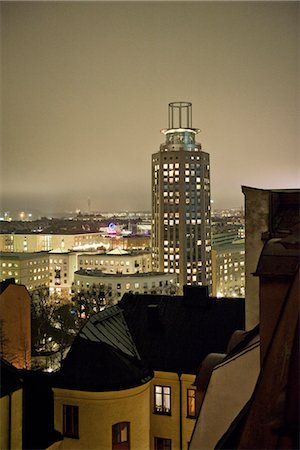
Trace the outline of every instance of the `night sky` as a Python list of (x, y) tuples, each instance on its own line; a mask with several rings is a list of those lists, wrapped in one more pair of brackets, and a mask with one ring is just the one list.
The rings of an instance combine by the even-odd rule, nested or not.
[(2, 200), (0, 209), (10, 210), (34, 208), (46, 213), (79, 209), (86, 211), (90, 197), (92, 210), (151, 210), (151, 154), (157, 151), (165, 137), (159, 131), (167, 125), (168, 102), (184, 100), (193, 102), (193, 126), (201, 129), (198, 140), (211, 157), (212, 196), (215, 208), (243, 206), (242, 185), (266, 188), (299, 188), (300, 153), (299, 146), (299, 38), (300, 2), (153, 2), (1, 2), (2, 20), (1, 32), (2, 50), (1, 72), (2, 90), (2, 137), (1, 180)]

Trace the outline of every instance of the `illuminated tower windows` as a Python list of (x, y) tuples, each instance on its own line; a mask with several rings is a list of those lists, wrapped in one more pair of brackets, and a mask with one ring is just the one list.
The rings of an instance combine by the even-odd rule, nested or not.
[(175, 102), (169, 104), (169, 119), (168, 128), (161, 131), (167, 139), (160, 147), (160, 151), (152, 155), (152, 258), (153, 270), (177, 273), (181, 288), (184, 284), (206, 285), (211, 286), (211, 245), (210, 180), (209, 154), (203, 151), (200, 144), (195, 141), (195, 136), (200, 130), (192, 128), (192, 104), (188, 102)]

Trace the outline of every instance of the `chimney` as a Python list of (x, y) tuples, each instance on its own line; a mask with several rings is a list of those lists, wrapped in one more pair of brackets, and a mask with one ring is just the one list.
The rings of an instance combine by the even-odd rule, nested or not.
[(188, 306), (203, 308), (205, 309), (209, 307), (211, 302), (211, 298), (209, 294), (208, 286), (207, 286), (184, 285), (183, 290), (184, 304)]
[(159, 308), (158, 304), (148, 304), (147, 307), (147, 312), (148, 328), (151, 330), (155, 330), (159, 329), (161, 325), (159, 315)]

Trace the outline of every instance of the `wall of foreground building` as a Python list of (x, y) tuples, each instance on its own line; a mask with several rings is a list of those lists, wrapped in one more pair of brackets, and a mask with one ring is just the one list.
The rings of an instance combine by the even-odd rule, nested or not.
[(79, 439), (65, 438), (53, 448), (67, 449), (88, 449), (107, 450), (112, 448), (112, 425), (122, 422), (130, 422), (130, 450), (149, 450), (150, 446), (150, 411), (149, 407), (150, 389), (150, 381), (146, 384), (133, 388), (124, 390), (109, 392), (88, 392), (54, 388), (55, 407), (55, 429), (63, 433), (63, 405), (74, 405), (79, 407)]
[(201, 410), (193, 434), (189, 450), (201, 450), (214, 449), (217, 443), (226, 431), (237, 415), (252, 395), (257, 379), (260, 367), (260, 359), (259, 336), (257, 335), (240, 354), (232, 356), (214, 368)]
[(1, 352), (3, 357), (17, 368), (30, 368), (31, 360), (31, 300), (28, 292), (25, 286), (12, 284), (7, 285), (3, 281), (0, 285), (0, 319), (1, 341)]
[(23, 390), (19, 389), (0, 398), (0, 448), (4, 450), (5, 449), (16, 450), (22, 449), (22, 404)]
[[(141, 386), (125, 390), (105, 392), (88, 392), (54, 388), (54, 399), (55, 429), (63, 434), (63, 405), (71, 405), (78, 406), (79, 439), (64, 437), (63, 441), (54, 444), (49, 448), (70, 449), (89, 449), (105, 450), (112, 449), (112, 425), (121, 422), (130, 422), (130, 450), (147, 450), (156, 448), (155, 444), (156, 438), (163, 438), (171, 441), (171, 450), (187, 450), (195, 422), (195, 418), (187, 417), (187, 389), (195, 389), (193, 383), (196, 375), (157, 371), (150, 382)], [(155, 413), (155, 400), (154, 389), (156, 385), (171, 387), (171, 414), (166, 414)]]

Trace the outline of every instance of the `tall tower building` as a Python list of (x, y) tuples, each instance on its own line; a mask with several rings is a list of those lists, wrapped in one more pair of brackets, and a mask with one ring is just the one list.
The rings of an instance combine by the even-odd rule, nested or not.
[(192, 104), (188, 102), (174, 102), (169, 104), (168, 113), (168, 128), (160, 131), (166, 136), (165, 143), (161, 144), (159, 152), (152, 155), (152, 262), (154, 271), (177, 273), (180, 289), (186, 284), (201, 285), (208, 285), (211, 291), (211, 222), (209, 154), (201, 150), (201, 144), (196, 142), (195, 137), (200, 130), (192, 127)]

